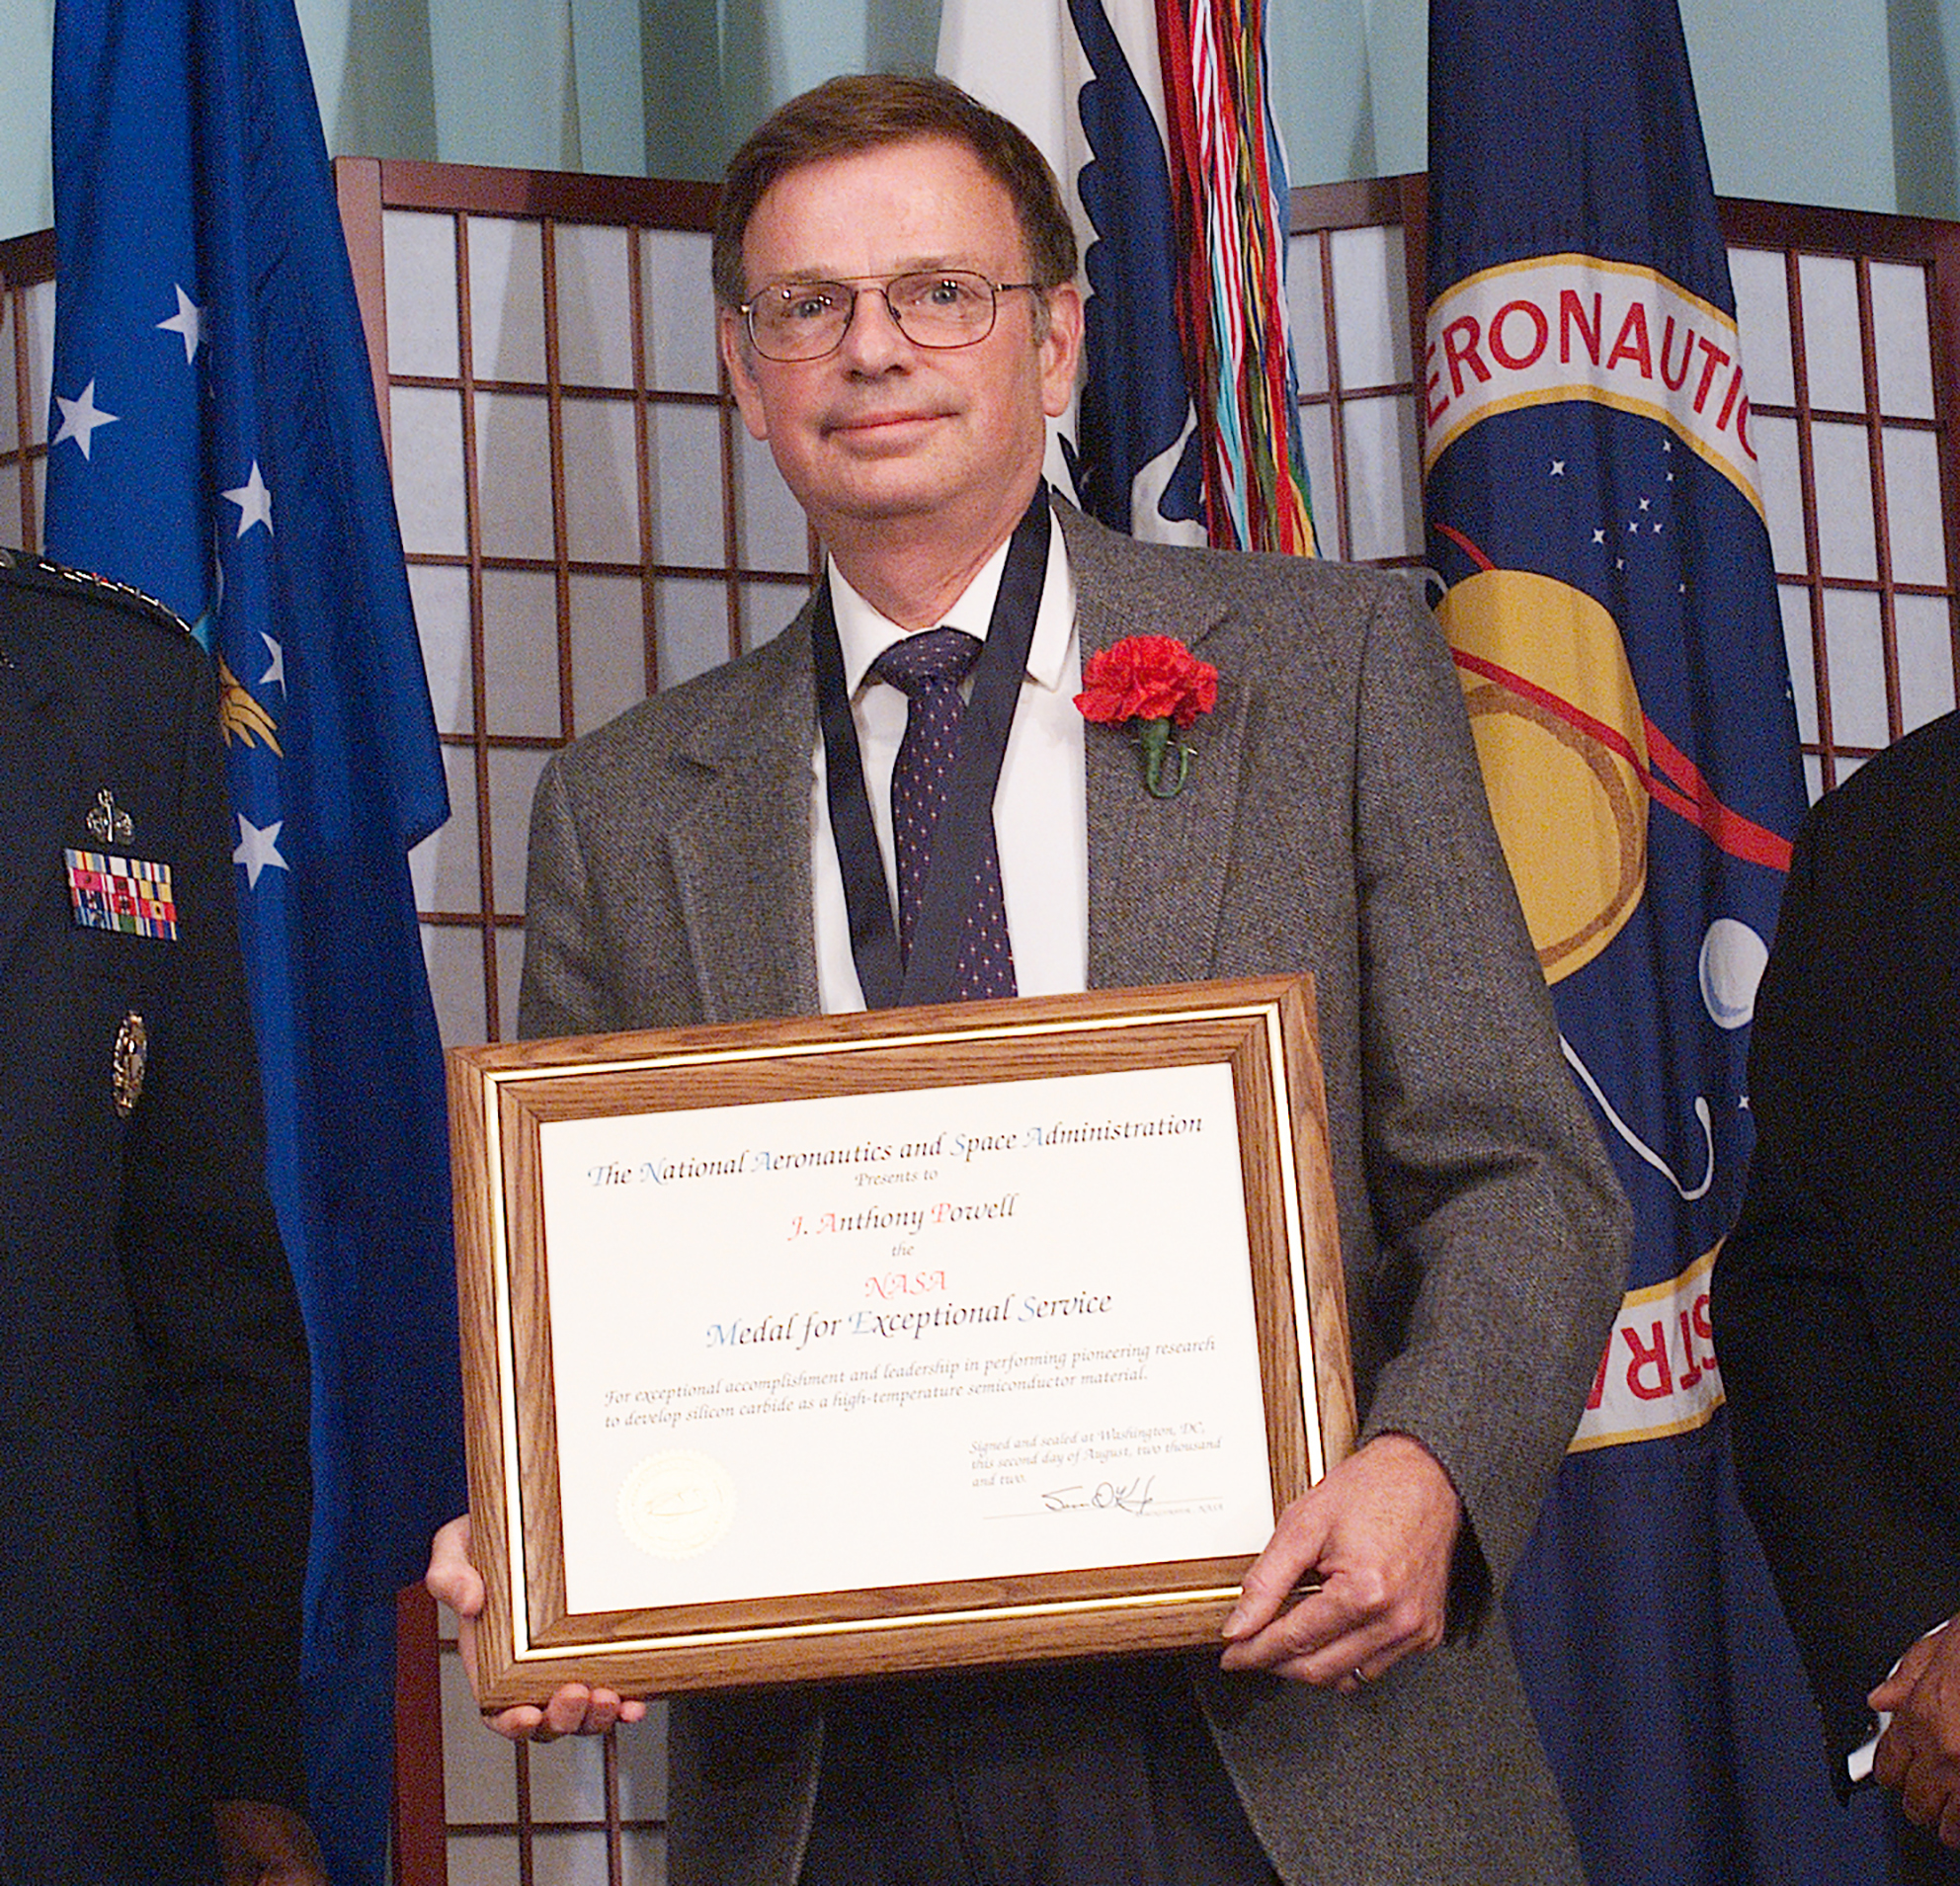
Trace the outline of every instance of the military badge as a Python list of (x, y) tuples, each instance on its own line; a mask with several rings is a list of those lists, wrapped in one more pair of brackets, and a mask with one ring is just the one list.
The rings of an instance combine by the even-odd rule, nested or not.
[(76, 925), (169, 943), (178, 940), (178, 929), (170, 863), (68, 848), (65, 852), (68, 882)]
[(112, 1090), (115, 1108), (120, 1117), (127, 1118), (140, 1099), (147, 1062), (147, 1034), (143, 1018), (133, 1010), (125, 1014), (119, 1028), (113, 1052)]
[(106, 787), (98, 792), (94, 806), (87, 816), (86, 823), (90, 835), (103, 845), (131, 843), (134, 835), (132, 822), (126, 813), (117, 806), (112, 792)]

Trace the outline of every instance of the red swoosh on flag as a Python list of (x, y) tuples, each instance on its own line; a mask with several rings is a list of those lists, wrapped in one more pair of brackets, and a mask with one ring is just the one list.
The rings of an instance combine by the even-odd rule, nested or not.
[[(1696, 765), (1643, 712), (1643, 722), (1652, 766), (1643, 761), (1624, 734), (1546, 689), (1487, 659), (1452, 650), (1456, 666), (1496, 682), (1592, 737), (1627, 762), (1653, 799), (1700, 828), (1720, 850), (1740, 859), (1787, 873), (1791, 857), (1790, 842), (1723, 804)], [(1447, 526), (1437, 526), (1437, 531), (1466, 551), (1483, 571), (1497, 568), (1467, 536)], [(1656, 767), (1674, 778), (1664, 779)]]
[(1455, 665), (1501, 685), (1592, 737), (1627, 762), (1654, 800), (1698, 826), (1720, 849), (1740, 859), (1787, 872), (1791, 855), (1790, 842), (1724, 805), (1693, 763), (1674, 745), (1650, 717), (1643, 714), (1644, 729), (1653, 763), (1679, 780), (1678, 787), (1643, 761), (1624, 734), (1546, 689), (1488, 659), (1452, 650)]

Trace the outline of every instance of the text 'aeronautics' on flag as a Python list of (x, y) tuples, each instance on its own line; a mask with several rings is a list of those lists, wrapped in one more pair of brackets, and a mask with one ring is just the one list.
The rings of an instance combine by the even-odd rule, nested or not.
[(1464, 430), (1495, 412), (1579, 398), (1659, 419), (1733, 482), (1759, 512), (1755, 454), (1748, 436), (1749, 409), (1735, 322), (1714, 305), (1685, 291), (1653, 270), (1567, 253), (1481, 271), (1450, 288), (1430, 307), (1425, 371), (1426, 470)]

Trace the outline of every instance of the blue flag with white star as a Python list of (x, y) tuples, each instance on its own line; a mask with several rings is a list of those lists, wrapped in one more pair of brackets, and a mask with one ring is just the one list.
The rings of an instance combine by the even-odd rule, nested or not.
[(1750, 1143), (1745, 1088), (1748, 1025), (1805, 795), (1730, 281), (1674, 0), (1431, 0), (1426, 465), (1429, 553), (1497, 821), (1559, 1014), (1565, 1049), (1637, 1213), (1632, 1275), (1584, 1418), (1507, 1603), (1519, 1663), (1594, 1886), (1848, 1886), (1882, 1876), (1871, 1823), (1844, 1815), (1832, 1795), (1801, 1669), (1736, 1492), (1708, 1313), (1708, 1271), (1741, 1198)]
[(464, 1507), (443, 1072), (405, 854), (449, 812), (439, 747), (413, 620), (366, 350), (308, 68), (291, 0), (58, 0), (52, 98), (58, 287), (47, 475), (48, 553), (153, 593), (194, 624), (216, 664), (236, 833), (236, 886), (266, 1099), (271, 1186), (313, 1349), (315, 1516), (307, 1599), (308, 1742), (316, 1823), (343, 1884), (380, 1879), (389, 1788), (394, 1591), (420, 1574), (432, 1527)]

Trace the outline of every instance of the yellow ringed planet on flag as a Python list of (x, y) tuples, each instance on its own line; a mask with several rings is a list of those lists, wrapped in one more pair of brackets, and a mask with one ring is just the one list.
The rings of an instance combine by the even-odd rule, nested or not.
[(1543, 971), (1552, 983), (1584, 966), (1607, 946), (1637, 907), (1646, 884), (1649, 759), (1646, 723), (1618, 626), (1606, 609), (1579, 589), (1536, 572), (1486, 568), (1451, 587), (1436, 612), (1451, 644), (1494, 818)]

